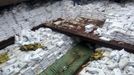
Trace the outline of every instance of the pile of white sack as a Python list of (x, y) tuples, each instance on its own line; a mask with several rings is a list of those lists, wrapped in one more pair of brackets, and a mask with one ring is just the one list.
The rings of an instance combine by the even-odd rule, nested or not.
[(105, 14), (106, 14), (106, 20), (104, 26), (102, 28), (98, 28), (95, 32), (96, 35), (96, 33), (100, 35), (98, 36), (101, 36), (102, 40), (111, 41), (109, 40), (114, 40), (121, 41), (132, 44), (133, 46), (134, 44), (134, 39), (133, 41), (134, 37), (134, 21), (133, 23), (134, 15), (134, 11), (133, 11), (134, 9), (132, 4), (126, 4), (126, 6), (125, 7), (121, 7), (117, 6), (117, 8), (111, 5), (106, 9), (108, 9)]
[[(43, 71), (44, 70), (49, 66), (55, 62), (55, 61), (61, 57), (71, 48), (73, 44), (73, 40), (69, 37), (63, 34), (55, 32), (48, 28), (41, 28), (35, 31), (25, 30), (24, 29), (20, 35), (16, 36), (16, 43), (2, 50), (0, 50), (0, 52), (4, 52), (4, 51), (8, 52), (8, 54), (10, 58), (6, 63), (2, 64), (0, 64), (0, 75), (17, 75), (15, 74), (24, 75), (36, 75)], [(37, 50), (33, 51), (29, 51), (27, 52), (19, 50), (19, 46), (21, 45), (32, 44), (34, 43), (40, 43), (46, 48), (38, 48)]]
[(96, 50), (103, 50), (104, 52), (104, 58), (103, 58), (100, 60), (94, 61), (90, 61), (87, 66), (83, 68), (81, 72), (80, 71), (79, 75), (134, 75), (134, 54), (130, 53), (127, 52), (123, 49), (119, 51), (117, 50), (113, 50), (109, 48), (99, 48)]

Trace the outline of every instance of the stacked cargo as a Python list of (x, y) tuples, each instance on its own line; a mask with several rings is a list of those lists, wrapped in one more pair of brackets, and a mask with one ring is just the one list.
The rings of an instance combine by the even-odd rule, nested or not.
[[(55, 32), (48, 28), (41, 28), (35, 31), (25, 30), (24, 29), (20, 35), (16, 36), (16, 43), (0, 51), (5, 51), (7, 52), (9, 56), (9, 60), (6, 62), (0, 65), (0, 70), (1, 68), (0, 75), (13, 75), (17, 74), (28, 75), (34, 75), (38, 74), (52, 64), (58, 59), (64, 55), (72, 46), (73, 44), (73, 40), (69, 37), (63, 34), (62, 34)], [(34, 44), (36, 43), (39, 43), (43, 46), (38, 48), (34, 50), (32, 50), (22, 51), (20, 47), (25, 45)]]
[(100, 50), (104, 52), (103, 55), (104, 57), (103, 58), (99, 60), (89, 61), (87, 66), (83, 68), (81, 72), (80, 71), (79, 75), (133, 75), (134, 73), (134, 66), (133, 68), (134, 62), (134, 55), (133, 53), (129, 53), (123, 50), (123, 49), (119, 51), (120, 50), (115, 50), (108, 48), (102, 47), (104, 48), (98, 48), (95, 50)]

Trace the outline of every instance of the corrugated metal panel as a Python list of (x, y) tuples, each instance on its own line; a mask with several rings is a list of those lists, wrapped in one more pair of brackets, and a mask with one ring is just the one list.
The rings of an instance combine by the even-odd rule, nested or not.
[(44, 71), (39, 75), (74, 75), (75, 72), (76, 74), (76, 72), (80, 66), (88, 60), (92, 52), (87, 46), (80, 44), (76, 46), (67, 52), (68, 53), (64, 55), (61, 59), (57, 60), (54, 64), (49, 67)]

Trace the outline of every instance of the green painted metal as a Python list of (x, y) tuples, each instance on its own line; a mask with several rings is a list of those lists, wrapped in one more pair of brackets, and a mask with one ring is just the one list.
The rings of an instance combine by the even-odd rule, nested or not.
[(62, 57), (49, 67), (41, 73), (39, 74), (42, 75), (75, 75), (75, 74), (79, 67), (80, 68), (81, 67), (83, 63), (84, 63), (89, 59), (92, 52), (86, 45), (79, 44), (77, 45), (66, 53), (63, 57)]

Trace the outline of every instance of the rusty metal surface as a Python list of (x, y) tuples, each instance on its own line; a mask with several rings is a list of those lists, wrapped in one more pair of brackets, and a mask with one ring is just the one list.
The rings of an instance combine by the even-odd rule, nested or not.
[[(109, 47), (115, 49), (125, 49), (126, 51), (134, 53), (134, 45), (129, 44), (124, 42), (112, 40), (110, 41), (106, 41), (100, 40), (98, 35), (93, 34), (93, 32), (89, 33), (87, 33), (85, 32), (83, 27), (80, 27), (78, 28), (79, 25), (76, 26), (78, 27), (74, 27), (70, 26), (72, 27), (66, 26), (64, 26), (64, 23), (67, 23), (65, 21), (59, 25), (55, 25), (54, 23), (56, 21), (52, 21), (54, 22), (42, 24), (45, 26), (43, 27), (47, 27), (62, 33), (64, 33), (71, 36), (76, 36), (84, 40), (88, 41), (92, 43), (98, 44), (102, 46)], [(101, 27), (104, 22), (102, 21), (96, 20), (92, 20), (92, 22), (89, 22), (86, 24), (90, 23), (94, 23), (95, 25), (99, 25)]]
[(14, 37), (10, 37), (9, 39), (1, 41), (0, 44), (0, 50), (10, 45), (14, 44), (15, 38)]
[[(89, 33), (85, 33), (84, 28), (82, 27), (77, 27), (71, 28), (69, 27), (68, 29), (68, 26), (64, 26), (60, 25), (59, 27), (59, 25), (57, 26), (53, 24), (53, 22), (49, 23), (45, 23), (38, 26), (32, 28), (32, 30), (36, 30), (42, 27), (47, 27), (59, 32), (64, 33), (70, 36), (74, 36), (78, 37), (83, 40), (96, 44), (98, 44), (102, 46), (109, 47), (115, 49), (123, 49), (123, 47), (126, 51), (134, 53), (134, 45), (133, 45), (123, 42), (112, 40), (108, 42), (109, 41), (104, 41), (99, 39), (99, 36), (93, 34), (93, 32)], [(0, 49), (2, 49), (12, 44), (14, 44), (15, 39), (13, 38), (15, 37), (12, 37), (8, 39), (1, 42), (0, 43)], [(91, 21), (87, 23), (93, 23), (98, 26), (101, 27), (102, 27), (102, 26), (104, 22), (105, 21), (94, 20), (96, 21), (90, 20)], [(80, 26), (76, 24), (75, 24), (73, 25)], [(66, 21), (65, 23), (67, 23)]]
[(23, 1), (28, 1), (26, 0), (0, 0), (0, 6), (3, 6), (15, 4)]

